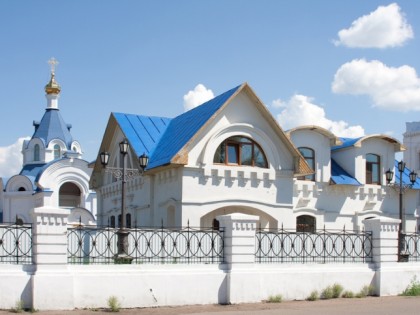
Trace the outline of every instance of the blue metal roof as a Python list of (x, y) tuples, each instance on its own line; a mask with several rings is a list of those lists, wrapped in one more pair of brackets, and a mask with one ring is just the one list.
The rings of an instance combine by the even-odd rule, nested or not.
[(160, 117), (153, 117), (120, 113), (112, 113), (127, 139), (130, 143), (131, 147), (135, 150), (137, 156), (146, 153), (150, 158), (168, 126), (171, 120), (170, 118)]
[(241, 86), (240, 85), (192, 109), (172, 119), (164, 135), (161, 139), (155, 151), (152, 155), (149, 164), (149, 169), (171, 163), (171, 160), (196, 133), (225, 103)]
[(160, 117), (150, 117), (119, 113), (113, 113), (116, 120), (130, 144), (138, 156), (144, 153), (149, 154), (149, 164), (147, 170), (164, 165), (169, 164), (173, 158), (197, 132), (226, 102), (242, 85), (236, 87), (206, 102), (199, 106), (172, 119)]
[(342, 185), (346, 185), (361, 186), (361, 183), (359, 182), (353, 177), (349, 174), (333, 159), (331, 159), (331, 181), (335, 184)]
[(19, 174), (20, 175), (26, 176), (31, 182), (34, 190), (36, 190), (35, 181), (36, 179), (43, 170), (46, 164), (28, 164), (24, 166)]
[[(410, 180), (409, 175), (411, 172), (411, 170), (406, 167), (405, 167), (404, 171), (402, 174), (402, 181), (404, 185), (411, 185), (411, 181)], [(394, 165), (395, 183), (399, 184), (400, 182), (400, 174), (398, 170), (398, 162), (400, 161), (395, 160)], [(411, 188), (413, 189), (420, 190), (420, 180), (417, 176), (417, 180), (416, 181)]]
[(70, 131), (71, 126), (66, 124), (63, 119), (58, 109), (54, 109), (48, 108), (44, 114), (42, 118), (40, 123), (34, 123), (36, 129), (32, 137), (32, 138), (39, 138), (43, 140), (47, 146), (51, 140), (55, 139), (59, 139), (63, 141), (66, 145), (68, 149), (71, 149), (71, 144), (73, 140)]
[(352, 146), (363, 137), (353, 138), (343, 138), (341, 137), (339, 138), (342, 142), (342, 144), (337, 146), (332, 147), (331, 149), (332, 151), (340, 149), (345, 148)]

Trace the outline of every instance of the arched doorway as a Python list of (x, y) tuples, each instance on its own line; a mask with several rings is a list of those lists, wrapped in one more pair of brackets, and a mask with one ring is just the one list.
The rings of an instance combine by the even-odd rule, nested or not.
[(76, 184), (69, 182), (63, 184), (60, 188), (59, 193), (59, 207), (72, 208), (81, 206), (81, 192), (79, 188)]
[(258, 220), (257, 227), (259, 228), (268, 229), (266, 228), (275, 229), (278, 227), (278, 221), (263, 211), (256, 208), (249, 207), (243, 206), (228, 206), (230, 207), (225, 207), (214, 210), (201, 217), (200, 222), (200, 226), (206, 228), (210, 227), (214, 229), (219, 229), (219, 223), (216, 218), (217, 216), (235, 213), (239, 213), (251, 215), (255, 215), (259, 217), (259, 222)]

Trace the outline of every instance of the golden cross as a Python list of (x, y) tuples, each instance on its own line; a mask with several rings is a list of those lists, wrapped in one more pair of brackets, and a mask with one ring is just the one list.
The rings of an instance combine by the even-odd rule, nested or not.
[(60, 63), (53, 57), (49, 60), (48, 61), (49, 65), (50, 63), (51, 69), (51, 73), (53, 73), (54, 75), (55, 71), (55, 67)]

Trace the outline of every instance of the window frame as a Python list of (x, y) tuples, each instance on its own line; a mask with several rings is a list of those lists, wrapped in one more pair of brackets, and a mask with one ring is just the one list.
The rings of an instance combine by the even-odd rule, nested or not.
[(316, 217), (315, 217), (311, 215), (301, 215), (296, 217), (296, 232), (299, 233), (312, 233), (312, 234), (316, 233)]
[(34, 147), (34, 161), (40, 161), (40, 146), (39, 144), (35, 144)]
[[(367, 153), (365, 157), (366, 162), (365, 167), (366, 167), (365, 172), (365, 182), (366, 184), (377, 185), (381, 185), (382, 180), (381, 179), (381, 174), (380, 170), (381, 166), (381, 159), (379, 155), (372, 153)], [(369, 161), (368, 158), (369, 156), (376, 157), (377, 161)], [(377, 177), (377, 181), (374, 181), (374, 176), (375, 172), (374, 168), (376, 168)]]
[[(316, 180), (316, 166), (315, 168), (316, 163), (315, 154), (315, 150), (309, 147), (298, 147), (298, 149), (300, 153), (307, 163), (311, 168), (314, 172), (314, 173), (310, 175), (300, 176), (296, 179), (300, 180), (311, 181), (315, 182)], [(303, 149), (307, 150), (312, 153), (312, 156), (309, 157), (305, 156), (301, 150), (302, 149)]]
[[(247, 166), (264, 168), (268, 168), (269, 164), (265, 153), (259, 144), (253, 140), (247, 137), (243, 136), (232, 136), (222, 141), (219, 145), (213, 157), (213, 163), (216, 164), (231, 166)], [(250, 164), (243, 164), (246, 160), (243, 156), (245, 146), (251, 146), (250, 155)], [(263, 162), (261, 167), (256, 160), (256, 155), (259, 151), (261, 155), (262, 153)], [(225, 161), (216, 161), (216, 154), (220, 155), (220, 159)], [(231, 157), (232, 151), (234, 151), (235, 156), (233, 160)], [(235, 148), (235, 150), (229, 150), (229, 148)]]

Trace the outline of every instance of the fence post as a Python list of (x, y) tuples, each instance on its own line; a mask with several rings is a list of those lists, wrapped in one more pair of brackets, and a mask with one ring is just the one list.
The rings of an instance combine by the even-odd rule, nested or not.
[(375, 272), (374, 286), (377, 294), (381, 296), (386, 295), (394, 295), (401, 293), (399, 279), (396, 272), (399, 268), (398, 259), (398, 232), (400, 220), (398, 219), (386, 218), (372, 218), (363, 221), (366, 231), (372, 232), (372, 262), (376, 265)]
[(256, 286), (256, 280), (254, 282), (252, 270), (254, 266), (255, 260), (256, 229), (259, 218), (258, 216), (249, 215), (237, 213), (227, 215), (217, 216), (217, 219), (220, 223), (220, 227), (224, 228), (224, 255), (227, 271), (226, 303), (255, 302), (261, 301), (258, 294), (259, 290)]
[(34, 263), (36, 266), (35, 272), (32, 278), (32, 298), (33, 308), (39, 310), (65, 310), (74, 309), (73, 280), (67, 268), (67, 220), (70, 210), (57, 208), (41, 207), (32, 210), (33, 224), (33, 251)]
[(385, 218), (374, 218), (370, 219), (367, 219), (363, 221), (366, 231), (372, 232), (372, 262), (379, 266), (384, 263), (397, 262), (398, 260), (398, 229), (400, 221), (399, 219)]

